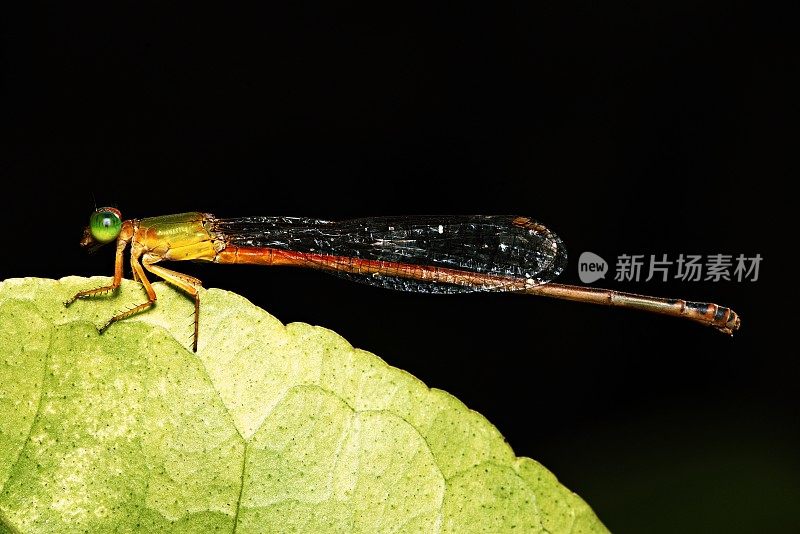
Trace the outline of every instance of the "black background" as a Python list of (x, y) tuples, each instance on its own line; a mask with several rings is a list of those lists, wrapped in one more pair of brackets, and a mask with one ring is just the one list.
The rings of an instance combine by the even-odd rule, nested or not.
[(798, 321), (790, 264), (773, 243), (788, 244), (790, 193), (775, 185), (783, 172), (779, 156), (789, 144), (781, 128), (783, 59), (776, 43), (785, 23), (777, 14), (755, 14), (736, 4), (674, 3), (580, 6), (546, 2), (475, 6), (329, 2), (326, 7), (298, 4), (262, 8), (131, 6), (78, 11), (73, 6), (4, 14), (2, 22), (2, 189), (0, 277), (111, 274), (112, 249), (87, 257), (76, 243), (94, 205), (117, 205), (127, 218), (199, 210), (223, 216), (282, 214), (334, 219), (385, 214), (509, 213), (533, 216), (558, 232), (572, 255), (562, 281), (576, 283), (578, 253), (589, 249), (613, 262), (619, 254), (762, 254), (758, 282), (616, 282), (609, 275), (605, 287), (716, 302), (733, 307), (743, 318), (742, 331), (731, 339), (690, 323), (633, 312), (511, 295), (436, 296), (404, 294), (354, 284), (318, 273), (278, 268), (192, 264), (177, 266), (212, 286), (238, 292), (283, 320), (323, 325), (435, 387), (447, 390), (495, 423), (518, 454), (536, 458), (585, 499), (605, 523), (616, 532), (771, 532), (800, 530), (796, 507), (800, 494), (796, 347), (791, 337)]

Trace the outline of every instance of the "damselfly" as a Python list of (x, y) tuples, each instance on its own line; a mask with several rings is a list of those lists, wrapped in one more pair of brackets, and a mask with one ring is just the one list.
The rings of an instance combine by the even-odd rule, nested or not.
[(336, 222), (294, 217), (260, 217), (220, 218), (208, 213), (195, 212), (124, 221), (116, 208), (100, 208), (92, 214), (80, 244), (91, 249), (116, 241), (115, 269), (112, 284), (79, 292), (66, 303), (118, 289), (122, 280), (124, 251), (130, 245), (130, 260), (134, 279), (141, 283), (147, 295), (147, 301), (112, 317), (99, 329), (101, 333), (114, 323), (154, 306), (157, 296), (146, 275), (145, 270), (183, 290), (194, 299), (193, 351), (197, 350), (201, 280), (158, 265), (162, 260), (175, 261), (188, 260), (227, 263), (298, 266), (323, 270), (350, 280), (397, 290), (443, 294), (488, 291), (513, 292), (641, 310), (688, 319), (730, 334), (739, 329), (740, 319), (733, 310), (715, 304), (646, 296), (603, 289), (551, 283), (565, 268), (567, 255), (562, 240), (545, 226), (527, 217), (513, 216), (421, 216), (365, 218)]

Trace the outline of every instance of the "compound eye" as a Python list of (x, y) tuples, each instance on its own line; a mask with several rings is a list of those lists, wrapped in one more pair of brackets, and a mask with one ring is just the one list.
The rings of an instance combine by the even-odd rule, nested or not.
[(115, 209), (111, 208), (100, 208), (90, 218), (89, 228), (93, 238), (100, 243), (108, 243), (116, 239), (121, 230), (122, 222), (119, 212)]

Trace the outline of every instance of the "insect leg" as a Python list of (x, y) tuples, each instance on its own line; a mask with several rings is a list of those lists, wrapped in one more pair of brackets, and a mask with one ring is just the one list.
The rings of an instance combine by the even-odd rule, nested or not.
[(143, 286), (147, 294), (148, 300), (145, 302), (118, 314), (110, 318), (103, 326), (98, 329), (100, 333), (105, 332), (113, 323), (129, 317), (149, 308), (155, 303), (157, 297), (155, 291), (147, 278), (137, 256), (131, 255), (131, 265), (134, 272)]
[(197, 278), (151, 263), (146, 256), (144, 262), (144, 268), (163, 279), (169, 283), (183, 290), (193, 298), (195, 306), (194, 315), (194, 327), (192, 348), (195, 353), (197, 348), (199, 329), (199, 318), (200, 302), (198, 288), (202, 287), (202, 282)]
[(116, 290), (120, 286), (123, 274), (124, 251), (131, 239), (131, 234), (123, 229), (116, 243), (115, 268), (112, 283), (109, 285), (98, 287), (93, 289), (80, 291), (63, 304), (67, 307), (77, 300)]

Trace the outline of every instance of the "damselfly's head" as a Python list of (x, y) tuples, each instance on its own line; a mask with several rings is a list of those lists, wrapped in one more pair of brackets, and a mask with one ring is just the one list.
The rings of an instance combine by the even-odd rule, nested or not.
[(122, 220), (120, 211), (112, 207), (105, 207), (94, 210), (96, 211), (90, 217), (89, 225), (85, 228), (80, 244), (84, 248), (92, 252), (103, 245), (115, 241), (120, 232), (122, 227)]

